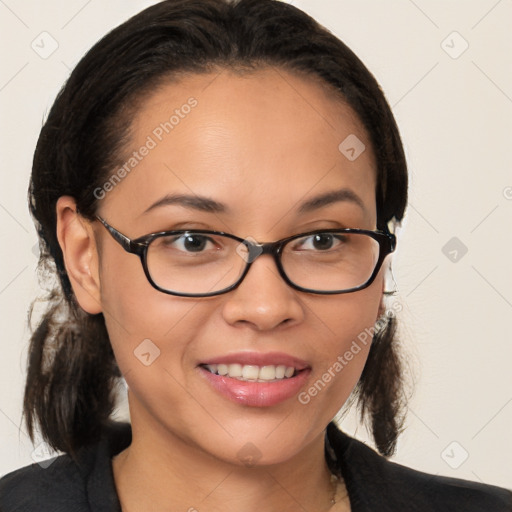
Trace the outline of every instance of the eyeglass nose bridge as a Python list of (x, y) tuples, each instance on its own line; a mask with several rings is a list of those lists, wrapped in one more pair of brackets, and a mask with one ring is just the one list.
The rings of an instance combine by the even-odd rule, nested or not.
[[(249, 265), (253, 263), (260, 255), (265, 254), (270, 254), (276, 258), (278, 254), (279, 250), (281, 246), (281, 242), (273, 242), (265, 243), (261, 244), (251, 237), (249, 237), (243, 240), (237, 250), (240, 257)], [(244, 247), (248, 249), (248, 253), (244, 252)]]

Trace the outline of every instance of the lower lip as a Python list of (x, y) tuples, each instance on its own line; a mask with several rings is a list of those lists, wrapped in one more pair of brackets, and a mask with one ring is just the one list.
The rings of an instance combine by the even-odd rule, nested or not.
[(253, 382), (243, 381), (225, 376), (214, 374), (202, 367), (198, 367), (201, 373), (212, 386), (221, 394), (230, 400), (241, 405), (256, 407), (269, 407), (280, 403), (298, 394), (300, 390), (303, 386), (311, 370), (309, 368), (300, 371), (296, 376), (272, 382)]

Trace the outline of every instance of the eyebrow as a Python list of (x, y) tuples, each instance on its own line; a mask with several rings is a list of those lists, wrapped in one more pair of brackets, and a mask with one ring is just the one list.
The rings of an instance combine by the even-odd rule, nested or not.
[(298, 210), (298, 213), (303, 214), (329, 205), (338, 202), (351, 202), (359, 206), (364, 211), (366, 210), (365, 206), (361, 198), (354, 192), (350, 189), (346, 188), (336, 190), (327, 192), (314, 197), (301, 204)]
[[(229, 213), (230, 210), (228, 206), (205, 196), (182, 194), (167, 194), (147, 208), (143, 213), (145, 214), (159, 207), (171, 205), (178, 205), (187, 208), (210, 213)], [(338, 202), (350, 202), (359, 206), (362, 210), (366, 210), (363, 202), (359, 196), (350, 189), (346, 188), (327, 192), (309, 199), (298, 206), (298, 214), (304, 214)]]
[(178, 194), (168, 194), (155, 202), (143, 212), (145, 214), (158, 207), (170, 205), (179, 205), (188, 208), (211, 213), (228, 213), (229, 209), (227, 206), (208, 197), (196, 195)]

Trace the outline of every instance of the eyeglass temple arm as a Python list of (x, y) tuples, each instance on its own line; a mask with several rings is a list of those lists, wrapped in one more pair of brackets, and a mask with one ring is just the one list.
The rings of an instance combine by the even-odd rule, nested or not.
[(108, 224), (106, 221), (99, 216), (95, 216), (105, 227), (114, 239), (128, 252), (133, 252), (133, 248), (132, 241), (127, 237)]
[(393, 253), (396, 248), (397, 241), (396, 234), (396, 229), (397, 225), (401, 225), (400, 224), (394, 216), (393, 218), (392, 218), (388, 221), (384, 227), (383, 231), (390, 237), (390, 243), (391, 253), (392, 251)]

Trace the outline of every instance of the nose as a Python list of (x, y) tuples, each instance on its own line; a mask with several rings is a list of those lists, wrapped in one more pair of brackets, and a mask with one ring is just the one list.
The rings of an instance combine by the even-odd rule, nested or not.
[(225, 300), (223, 304), (223, 316), (227, 323), (232, 325), (241, 324), (247, 324), (260, 331), (275, 329), (285, 324), (289, 326), (299, 323), (304, 319), (304, 310), (299, 297), (299, 292), (293, 289), (284, 281), (279, 272), (275, 262), (270, 254), (261, 254), (252, 264), (242, 283), (236, 288), (225, 295)]

